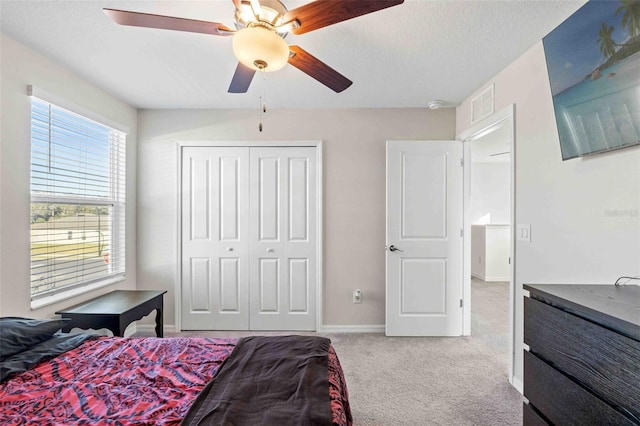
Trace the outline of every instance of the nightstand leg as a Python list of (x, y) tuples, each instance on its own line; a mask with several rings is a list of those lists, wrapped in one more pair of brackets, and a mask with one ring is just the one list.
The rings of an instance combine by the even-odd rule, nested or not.
[(157, 337), (163, 337), (163, 310), (157, 307), (156, 312), (156, 325), (155, 329)]

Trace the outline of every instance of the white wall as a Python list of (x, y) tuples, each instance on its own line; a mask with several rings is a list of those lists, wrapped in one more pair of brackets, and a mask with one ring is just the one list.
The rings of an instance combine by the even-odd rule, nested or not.
[[(531, 242), (517, 242), (515, 249), (516, 293), (516, 378), (522, 381), (522, 350), (523, 330), (522, 283), (612, 283), (621, 275), (640, 276), (640, 146), (585, 158), (562, 162), (543, 47), (541, 41), (489, 82), (495, 84), (496, 111), (515, 103), (516, 224), (531, 224)], [(470, 127), (470, 100), (473, 95), (457, 108), (456, 130), (458, 135)]]
[[(142, 110), (139, 114), (138, 220), (138, 288), (168, 290), (165, 300), (165, 324), (174, 324), (174, 294), (177, 270), (177, 142), (182, 141), (265, 141), (322, 140), (324, 144), (324, 283), (324, 324), (383, 326), (385, 317), (385, 140), (390, 139), (453, 139), (455, 129), (455, 111), (451, 109), (433, 111), (425, 109), (346, 109), (342, 110), (271, 110), (263, 117), (264, 133), (258, 133), (258, 110)], [(352, 304), (352, 291), (357, 288), (363, 290), (363, 304)]]
[[(488, 223), (497, 224), (510, 224), (510, 163), (472, 163), (471, 168), (471, 185), (470, 218), (472, 224), (484, 224)], [(490, 219), (489, 221), (483, 220), (488, 215)]]
[[(136, 265), (136, 234), (135, 197), (137, 110), (116, 99), (54, 62), (5, 35), (0, 33), (0, 85), (2, 89), (0, 96), (0, 205), (0, 316), (51, 317), (56, 310), (117, 288), (135, 289)], [(32, 311), (30, 307), (30, 265), (29, 261), (30, 197), (30, 99), (27, 95), (27, 85), (32, 85), (130, 128), (127, 140), (127, 252), (126, 256), (127, 274), (125, 281), (69, 300)]]

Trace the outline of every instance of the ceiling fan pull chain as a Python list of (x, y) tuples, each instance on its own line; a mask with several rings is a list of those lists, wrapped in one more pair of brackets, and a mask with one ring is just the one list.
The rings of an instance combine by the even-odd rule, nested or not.
[(259, 121), (259, 130), (261, 133), (263, 129), (262, 120), (262, 114), (267, 112), (266, 111), (265, 92), (265, 86), (266, 76), (264, 70), (265, 69), (261, 69), (262, 78), (261, 91), (260, 100)]
[(267, 112), (266, 101), (266, 88), (265, 90), (266, 84), (266, 74), (264, 70), (264, 69), (261, 71), (262, 75), (262, 102), (261, 109), (262, 107), (262, 112), (265, 113)]
[[(262, 121), (262, 108), (260, 108), (259, 111), (259, 125), (258, 127), (260, 132), (262, 132), (263, 128)], [(260, 103), (262, 103), (262, 97), (260, 97)]]

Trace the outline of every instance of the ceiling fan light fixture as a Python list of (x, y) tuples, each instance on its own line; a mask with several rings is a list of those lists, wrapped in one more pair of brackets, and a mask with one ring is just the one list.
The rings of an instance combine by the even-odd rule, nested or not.
[(272, 30), (268, 28), (260, 26), (252, 26), (238, 30), (234, 35), (232, 43), (235, 56), (242, 64), (254, 70), (270, 72), (279, 70), (287, 64), (289, 57), (289, 47), (282, 37)]

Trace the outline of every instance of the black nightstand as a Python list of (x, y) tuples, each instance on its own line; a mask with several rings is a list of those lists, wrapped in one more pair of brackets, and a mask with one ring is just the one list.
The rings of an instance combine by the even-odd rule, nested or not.
[(143, 290), (117, 290), (68, 308), (55, 312), (63, 317), (72, 319), (63, 329), (65, 333), (76, 327), (83, 329), (98, 329), (105, 328), (111, 330), (115, 336), (123, 336), (128, 325), (134, 321), (138, 320), (156, 310), (156, 325), (155, 329), (157, 337), (163, 337), (163, 296), (167, 291)]

